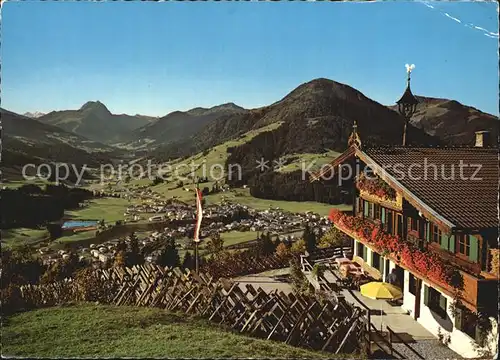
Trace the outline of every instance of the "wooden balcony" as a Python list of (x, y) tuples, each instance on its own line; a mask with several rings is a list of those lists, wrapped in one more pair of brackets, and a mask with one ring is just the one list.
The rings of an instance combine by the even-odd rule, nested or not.
[(498, 310), (498, 279), (493, 277), (487, 278), (479, 278), (476, 276), (463, 272), (462, 273), (464, 284), (463, 289), (461, 293), (461, 297), (464, 302), (464, 305), (469, 305), (468, 307), (472, 310), (488, 311), (494, 313)]
[[(482, 273), (478, 264), (474, 264), (456, 257), (452, 254), (440, 248), (438, 244), (433, 244), (427, 245), (427, 251), (432, 251), (438, 253), (443, 260), (456, 265), (463, 278), (463, 288), (460, 292), (460, 300), (466, 307), (473, 311), (480, 309), (489, 309), (493, 306), (497, 307), (498, 295), (498, 290), (496, 286), (499, 280), (490, 274), (488, 277), (483, 276), (484, 272)], [(390, 254), (385, 254), (386, 257), (404, 269), (410, 272), (415, 276), (431, 284), (432, 286), (448, 296), (454, 297), (456, 290), (450, 284), (436, 283), (430, 280), (425, 276), (419, 273), (415, 270), (404, 265), (396, 258)], [(334, 226), (352, 238), (362, 243), (373, 251), (378, 252), (370, 242), (358, 236), (354, 232), (340, 224), (335, 224)]]
[(448, 262), (454, 265), (462, 270), (475, 276), (480, 276), (481, 272), (481, 267), (479, 263), (474, 263), (467, 260), (461, 258), (455, 254), (452, 253), (441, 248), (439, 244), (435, 243), (427, 243), (427, 249), (435, 253), (444, 259)]
[(372, 194), (364, 190), (359, 190), (359, 196), (365, 200), (378, 204), (379, 204), (384, 207), (392, 209), (398, 211), (402, 211), (403, 207), (403, 201), (402, 194), (398, 193), (396, 194), (396, 198), (395, 200), (391, 200), (379, 197), (379, 196)]

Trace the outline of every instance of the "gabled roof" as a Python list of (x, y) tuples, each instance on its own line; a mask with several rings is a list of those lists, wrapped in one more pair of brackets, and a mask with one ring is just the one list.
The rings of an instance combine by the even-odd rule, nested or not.
[[(368, 165), (380, 176), (392, 186), (403, 194), (404, 198), (419, 210), (448, 228), (473, 229), (496, 228), (498, 224), (498, 199), (499, 171), (498, 149), (473, 147), (428, 148), (418, 147), (383, 147), (360, 149), (354, 146), (349, 149), (331, 163), (332, 167), (338, 166), (353, 154)], [(316, 180), (330, 170), (313, 175), (312, 179)]]

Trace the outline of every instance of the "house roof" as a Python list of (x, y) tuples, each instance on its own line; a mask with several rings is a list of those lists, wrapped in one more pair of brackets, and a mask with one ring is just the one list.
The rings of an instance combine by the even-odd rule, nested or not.
[[(498, 198), (499, 170), (498, 149), (473, 147), (423, 148), (393, 147), (395, 148), (379, 148), (365, 149), (364, 153), (381, 166), (400, 183), (427, 205), (459, 228), (486, 228), (498, 226)], [(401, 175), (399, 169), (405, 169)]]
[[(404, 197), (418, 209), (434, 218), (439, 220), (447, 227), (470, 229), (494, 228), (498, 227), (498, 202), (499, 168), (498, 149), (490, 148), (467, 147), (431, 148), (413, 147), (372, 148), (356, 149), (356, 156), (372, 167), (383, 170), (384, 174), (379, 174), (392, 185), (402, 192)], [(338, 165), (340, 161), (334, 161), (331, 165)], [(348, 149), (346, 153), (352, 154), (352, 149)], [(313, 179), (320, 178), (318, 173)]]

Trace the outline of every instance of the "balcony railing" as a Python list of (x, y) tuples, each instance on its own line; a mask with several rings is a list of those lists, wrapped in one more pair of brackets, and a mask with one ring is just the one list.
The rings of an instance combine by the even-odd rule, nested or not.
[(386, 233), (378, 226), (372, 222), (362, 218), (347, 215), (333, 208), (330, 214), (330, 218), (336, 227), (342, 231), (366, 244), (370, 245), (380, 253), (393, 259), (413, 272), (436, 283), (441, 287), (447, 289), (459, 288), (462, 286), (459, 273), (456, 268), (441, 257), (432, 252), (424, 251), (413, 244), (402, 240), (399, 236)]
[[(461, 269), (466, 272), (476, 275), (476, 276), (480, 276), (481, 272), (481, 268), (480, 264), (471, 262), (467, 260), (461, 258), (452, 253), (441, 248), (439, 244), (435, 243), (428, 243), (420, 236), (418, 231), (414, 230), (408, 230), (406, 237), (406, 241), (411, 244), (416, 248), (421, 251), (428, 251), (434, 253), (445, 260), (447, 262)], [(368, 218), (365, 218), (365, 220), (374, 226), (381, 226), (381, 221)], [(386, 233), (393, 236), (399, 236), (395, 233), (390, 233)]]
[(485, 279), (479, 277), (478, 270), (479, 265), (465, 261), (442, 249), (436, 243), (428, 246), (422, 246), (422, 239), (409, 237), (408, 241), (404, 241), (398, 236), (387, 233), (380, 229), (380, 224), (375, 221), (349, 215), (335, 209), (330, 212), (330, 219), (337, 228), (353, 238), (373, 248), (377, 251), (413, 273), (417, 276), (433, 283), (437, 288), (451, 296), (458, 293), (462, 303), (475, 312), (480, 308), (490, 307), (491, 299), (498, 299), (498, 289), (495, 295), (491, 289), (496, 288), (497, 280), (491, 278)]
[(439, 244), (435, 243), (430, 243), (427, 247), (429, 250), (435, 253), (442, 258), (458, 267), (467, 272), (480, 277), (481, 272), (481, 268), (480, 264), (476, 263), (472, 263), (459, 257), (452, 253), (441, 248)]
[(359, 192), (360, 197), (368, 201), (379, 204), (385, 207), (397, 210), (402, 210), (402, 203), (403, 203), (401, 194), (397, 193), (395, 199), (389, 198), (389, 199), (379, 195), (368, 192), (370, 191), (360, 189)]

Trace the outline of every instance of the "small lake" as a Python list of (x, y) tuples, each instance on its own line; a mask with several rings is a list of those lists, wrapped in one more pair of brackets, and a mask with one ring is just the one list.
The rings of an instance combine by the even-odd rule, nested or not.
[(98, 222), (99, 221), (93, 220), (70, 220), (72, 221), (67, 221), (63, 223), (62, 227), (63, 229), (67, 229), (83, 227), (88, 227), (97, 226)]

